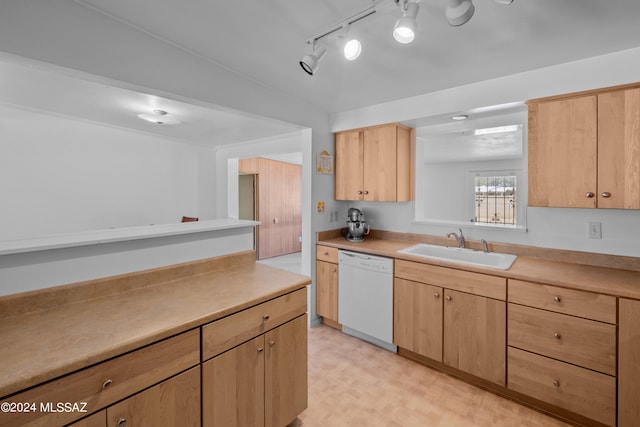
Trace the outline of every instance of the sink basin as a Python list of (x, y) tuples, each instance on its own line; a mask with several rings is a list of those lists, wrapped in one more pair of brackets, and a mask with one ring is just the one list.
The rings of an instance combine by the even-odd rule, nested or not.
[(453, 247), (448, 247), (421, 243), (398, 251), (400, 253), (432, 259), (456, 262), (478, 266), (494, 268), (504, 270), (508, 270), (511, 266), (517, 257), (516, 255), (493, 252), (487, 253), (470, 249)]

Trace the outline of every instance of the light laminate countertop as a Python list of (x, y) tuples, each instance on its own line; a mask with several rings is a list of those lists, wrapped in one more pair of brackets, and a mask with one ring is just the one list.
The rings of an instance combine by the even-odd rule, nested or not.
[[(178, 278), (167, 275), (169, 280), (156, 284), (135, 286), (87, 300), (83, 299), (42, 310), (0, 317), (0, 398), (27, 388), (202, 325), (246, 308), (302, 288), (311, 282), (308, 277), (253, 262), (237, 263), (226, 261), (222, 269)], [(96, 286), (94, 281), (86, 286)]]
[(509, 270), (503, 270), (474, 266), (458, 262), (447, 262), (399, 253), (399, 250), (415, 245), (416, 242), (387, 239), (369, 238), (361, 242), (350, 242), (342, 237), (336, 237), (323, 240), (319, 240), (316, 244), (329, 246), (347, 250), (400, 259), (419, 262), (515, 279), (556, 286), (593, 292), (627, 298), (640, 299), (640, 271), (635, 271), (580, 264), (569, 262), (554, 261), (527, 256), (518, 255), (516, 260)]

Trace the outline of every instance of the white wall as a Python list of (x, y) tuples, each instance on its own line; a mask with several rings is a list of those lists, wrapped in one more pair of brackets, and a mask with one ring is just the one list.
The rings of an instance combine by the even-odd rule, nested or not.
[[(629, 50), (545, 68), (400, 100), (336, 114), (332, 118), (332, 129), (336, 131), (396, 121), (403, 121), (490, 106), (522, 101), (552, 95), (634, 82), (640, 80), (637, 70), (640, 70), (640, 47)], [(468, 227), (462, 228), (470, 239), (484, 238), (488, 240), (545, 247), (631, 256), (640, 256), (640, 211), (588, 209), (527, 208), (528, 232)], [(452, 230), (450, 226), (428, 225), (413, 222), (413, 203), (374, 203), (354, 202), (347, 205), (362, 208), (370, 225), (374, 228), (413, 233), (443, 235)], [(602, 222), (602, 239), (587, 239), (587, 225), (589, 221)], [(346, 216), (347, 206), (341, 206), (341, 215)]]
[(0, 256), (0, 296), (105, 277), (213, 257), (236, 252), (251, 250), (253, 246), (253, 227), (238, 228), (196, 233), (76, 247), (14, 254)]
[(213, 180), (200, 180), (199, 162), (207, 150), (177, 141), (105, 125), (0, 105), (0, 191), (3, 207), (0, 211), (0, 240), (11, 240), (58, 233), (179, 222), (182, 216), (201, 216), (199, 206), (200, 193), (209, 193), (209, 198), (213, 199)]

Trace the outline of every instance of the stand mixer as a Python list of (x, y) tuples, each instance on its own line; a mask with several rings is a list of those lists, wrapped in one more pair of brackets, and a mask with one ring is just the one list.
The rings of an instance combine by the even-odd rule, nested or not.
[(364, 221), (362, 212), (358, 209), (354, 208), (350, 208), (348, 211), (348, 215), (346, 232), (345, 237), (348, 240), (352, 242), (359, 242), (363, 241), (365, 236), (369, 234), (370, 230), (368, 224)]

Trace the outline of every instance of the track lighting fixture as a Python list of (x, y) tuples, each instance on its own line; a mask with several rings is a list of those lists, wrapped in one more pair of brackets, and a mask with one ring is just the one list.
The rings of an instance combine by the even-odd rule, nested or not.
[(303, 70), (310, 75), (313, 75), (317, 71), (320, 60), (324, 57), (327, 51), (324, 46), (317, 46), (315, 42), (312, 45), (313, 49), (312, 53), (305, 55), (299, 63)]
[(459, 26), (465, 24), (473, 15), (475, 11), (475, 7), (471, 0), (448, 0), (448, 5), (446, 11), (446, 17), (451, 26)]
[[(362, 50), (362, 45), (357, 39), (348, 36), (349, 27), (356, 22), (376, 13), (376, 6), (389, 0), (371, 0), (370, 6), (307, 40), (307, 44), (312, 45), (312, 52), (305, 55), (299, 63), (305, 72), (313, 76), (317, 69), (319, 61), (323, 58), (327, 50), (325, 46), (315, 46), (320, 39), (336, 34), (339, 40), (338, 45), (347, 60), (352, 61), (359, 57)], [(398, 43), (407, 44), (415, 40), (417, 28), (417, 17), (419, 10), (419, 0), (392, 0), (402, 11), (402, 16), (396, 21), (393, 31), (393, 37)], [(475, 11), (475, 7), (472, 0), (447, 0), (445, 15), (450, 25), (455, 26), (463, 25), (471, 19)], [(506, 5), (512, 4), (515, 0), (494, 0), (496, 3)]]
[(403, 10), (403, 16), (397, 20), (393, 32), (393, 36), (396, 41), (403, 44), (411, 43), (415, 38), (417, 27), (417, 23), (416, 18), (418, 13), (419, 7), (418, 3), (415, 1), (407, 1), (405, 0), (401, 6)]

